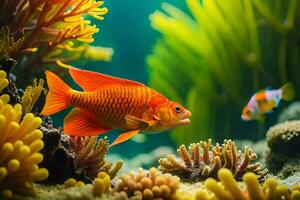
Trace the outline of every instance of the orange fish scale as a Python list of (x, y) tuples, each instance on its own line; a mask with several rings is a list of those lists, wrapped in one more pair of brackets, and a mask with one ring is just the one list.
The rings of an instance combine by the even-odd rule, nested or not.
[(72, 95), (71, 100), (72, 105), (88, 111), (96, 117), (98, 122), (106, 126), (114, 128), (122, 128), (124, 125), (124, 115), (132, 115), (140, 118), (147, 107), (151, 97), (151, 89), (147, 87), (124, 87), (118, 87), (102, 88), (97, 91), (93, 92), (77, 92)]

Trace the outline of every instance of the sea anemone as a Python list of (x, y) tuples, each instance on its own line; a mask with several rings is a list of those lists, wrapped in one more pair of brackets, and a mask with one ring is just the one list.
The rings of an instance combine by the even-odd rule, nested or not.
[(163, 174), (155, 168), (151, 168), (148, 172), (141, 168), (140, 167), (137, 173), (131, 172), (127, 174), (122, 176), (119, 182), (114, 190), (116, 192), (115, 196), (119, 196), (119, 198), (126, 199), (133, 199), (137, 200), (148, 199), (176, 199), (178, 198), (175, 194), (178, 188), (179, 188), (179, 184), (180, 180), (177, 176), (173, 176), (170, 174)]
[(201, 141), (198, 143), (192, 143), (189, 147), (189, 152), (186, 148), (185, 145), (181, 145), (177, 151), (178, 157), (172, 155), (168, 155), (167, 157), (159, 159), (159, 170), (179, 176), (182, 180), (195, 182), (204, 180), (209, 177), (217, 178), (217, 173), (220, 169), (225, 168), (230, 169), (233, 173), (236, 180), (241, 180), (243, 175), (247, 172), (251, 172), (255, 173), (260, 181), (263, 181), (265, 177), (269, 170), (262, 170), (259, 163), (251, 164), (252, 161), (256, 160), (256, 155), (249, 147), (245, 147), (243, 155), (237, 148), (234, 142), (230, 140), (224, 140), (224, 143), (221, 145), (217, 143), (214, 147), (211, 144), (211, 138), (206, 142)]
[(108, 193), (110, 189), (111, 184), (110, 180), (111, 181), (110, 177), (107, 173), (103, 172), (99, 172), (97, 176), (98, 177), (94, 179), (93, 184), (93, 195), (96, 196), (101, 197), (104, 193)]
[[(39, 152), (44, 146), (42, 139), (43, 133), (38, 129), (43, 121), (39, 117), (35, 117), (32, 113), (28, 113), (22, 118), (22, 106), (19, 104), (14, 105), (8, 104), (9, 96), (4, 93), (0, 98), (0, 128), (1, 132), (0, 143), (0, 191), (2, 196), (9, 197), (14, 193), (22, 195), (31, 196), (35, 195), (35, 192), (33, 182), (43, 180), (48, 177), (48, 171), (44, 168), (39, 168), (38, 164), (43, 161), (43, 155)], [(0, 83), (2, 87), (8, 85), (8, 81), (6, 78), (6, 74), (4, 71), (0, 71)]]

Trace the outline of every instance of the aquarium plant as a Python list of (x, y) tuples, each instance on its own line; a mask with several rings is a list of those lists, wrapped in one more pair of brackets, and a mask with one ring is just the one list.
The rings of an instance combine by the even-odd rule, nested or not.
[[(160, 33), (161, 37), (154, 46), (152, 54), (148, 56), (147, 61), (150, 74), (150, 85), (170, 97), (177, 99), (186, 104), (193, 114), (191, 126), (177, 129), (172, 132), (172, 137), (178, 145), (183, 142), (187, 144), (197, 139), (202, 139), (210, 137), (220, 139), (239, 134), (235, 132), (240, 123), (240, 115), (243, 107), (247, 102), (249, 97), (258, 90), (263, 89), (268, 86), (279, 87), (290, 80), (298, 89), (300, 85), (298, 76), (299, 72), (299, 25), (300, 15), (298, 11), (300, 6), (299, 1), (293, 0), (282, 1), (262, 0), (239, 0), (235, 1), (227, 0), (222, 1), (214, 0), (205, 1), (195, 0), (185, 0), (187, 9), (183, 10), (167, 3), (162, 3), (162, 10), (155, 11), (150, 17), (152, 27)], [(257, 135), (251, 138), (257, 139)]]

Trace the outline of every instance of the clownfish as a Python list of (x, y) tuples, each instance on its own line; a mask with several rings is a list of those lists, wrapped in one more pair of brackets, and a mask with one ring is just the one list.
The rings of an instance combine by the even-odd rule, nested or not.
[(282, 99), (286, 101), (291, 101), (294, 97), (294, 89), (293, 84), (289, 83), (284, 84), (281, 88), (272, 90), (270, 89), (266, 89), (258, 92), (253, 95), (246, 106), (244, 108), (242, 112), (241, 118), (245, 121), (256, 120), (262, 120), (263, 118), (263, 114), (272, 112), (273, 109), (277, 107)]
[(190, 123), (191, 112), (186, 109), (180, 104), (170, 100), (158, 92), (140, 83), (103, 74), (84, 70), (77, 69), (72, 67), (68, 70), (73, 80), (85, 91), (77, 91), (72, 89), (56, 75), (50, 71), (46, 71), (46, 78), (49, 89), (41, 115), (51, 115), (61, 111), (71, 106), (75, 107), (64, 119), (63, 129), (65, 134), (76, 136), (92, 136), (105, 133), (113, 129), (117, 129), (123, 131), (111, 145), (115, 145), (125, 141), (140, 133), (156, 133), (180, 126), (186, 125)]

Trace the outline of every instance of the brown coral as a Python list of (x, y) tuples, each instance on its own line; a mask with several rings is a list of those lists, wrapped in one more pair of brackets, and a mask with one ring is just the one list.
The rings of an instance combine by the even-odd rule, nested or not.
[(100, 139), (97, 141), (97, 136), (87, 137), (70, 137), (70, 143), (73, 150), (76, 154), (76, 159), (75, 157), (74, 163), (76, 170), (82, 170), (86, 172), (86, 175), (92, 179), (92, 178), (96, 177), (99, 172), (106, 172), (112, 180), (116, 176), (117, 172), (121, 169), (123, 162), (119, 161), (114, 165), (111, 163), (104, 160), (104, 158), (109, 149), (109, 144), (106, 139)]
[(230, 140), (224, 140), (224, 143), (221, 145), (217, 143), (214, 147), (211, 144), (211, 138), (206, 142), (201, 141), (198, 143), (192, 143), (189, 147), (189, 152), (186, 148), (185, 145), (181, 145), (177, 151), (179, 158), (173, 155), (169, 155), (165, 158), (161, 158), (159, 161), (159, 170), (177, 175), (182, 179), (186, 181), (190, 181), (195, 182), (204, 180), (209, 177), (217, 178), (217, 172), (222, 168), (226, 168), (230, 169), (233, 173), (236, 180), (241, 180), (242, 176), (247, 172), (251, 172), (255, 173), (260, 181), (262, 181), (268, 172), (268, 170), (262, 170), (259, 163), (251, 164), (252, 161), (256, 160), (256, 155), (249, 147), (245, 147), (243, 155), (237, 148), (234, 142)]
[(180, 180), (177, 176), (173, 176), (170, 174), (163, 174), (155, 168), (151, 168), (148, 172), (141, 168), (140, 168), (137, 173), (131, 172), (121, 177), (120, 183), (116, 186), (115, 191), (117, 192), (116, 195), (119, 195), (119, 199), (133, 199), (137, 200), (148, 199), (177, 199), (176, 192), (179, 187)]
[(45, 147), (42, 154), (48, 155), (42, 163), (42, 166), (47, 167), (50, 172), (50, 176), (48, 179), (48, 181), (56, 183), (63, 183), (67, 179), (71, 177), (81, 180), (85, 182), (92, 182), (99, 172), (105, 172), (109, 175), (111, 179), (114, 178), (122, 166), (123, 161), (117, 161), (114, 165), (105, 159), (105, 155), (106, 155), (109, 149), (109, 143), (105, 139), (101, 139), (97, 141), (96, 137), (71, 137), (64, 134), (62, 130), (53, 128), (47, 128), (43, 127), (41, 128), (44, 133), (44, 137)]

